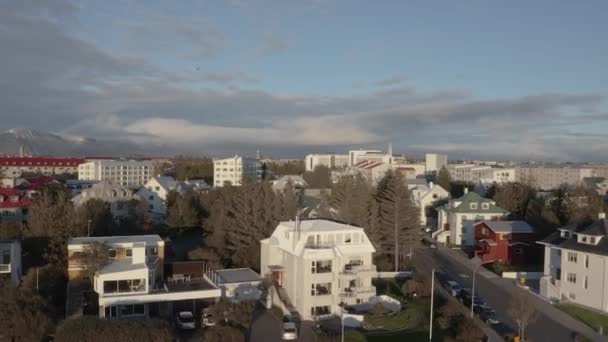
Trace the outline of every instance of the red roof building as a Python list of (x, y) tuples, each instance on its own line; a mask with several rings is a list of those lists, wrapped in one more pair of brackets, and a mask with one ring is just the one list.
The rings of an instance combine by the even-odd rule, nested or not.
[(538, 256), (539, 250), (535, 244), (536, 236), (534, 229), (524, 221), (482, 221), (474, 225), (476, 245), (475, 255), (481, 259), (483, 263), (496, 262), (505, 264), (522, 265), (534, 260)]
[(28, 198), (20, 194), (17, 190), (8, 188), (0, 188), (0, 222), (26, 222), (28, 218), (29, 208), (33, 202)]
[(84, 163), (86, 159), (78, 158), (66, 158), (44, 157), (0, 157), (0, 167), (5, 177), (19, 177), (24, 172), (40, 173), (46, 175), (69, 173), (78, 173), (78, 165)]

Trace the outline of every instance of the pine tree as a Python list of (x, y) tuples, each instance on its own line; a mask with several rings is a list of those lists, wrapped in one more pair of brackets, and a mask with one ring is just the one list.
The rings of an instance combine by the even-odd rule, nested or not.
[(445, 166), (443, 166), (439, 171), (436, 178), (436, 183), (449, 192), (451, 191), (451, 177), (449, 172)]
[(378, 188), (377, 199), (379, 204), (381, 241), (384, 241), (382, 248), (388, 254), (392, 254), (394, 258), (394, 267), (395, 271), (399, 271), (399, 258), (403, 253), (401, 247), (412, 247), (415, 239), (417, 229), (419, 225), (419, 217), (418, 211), (413, 202), (403, 176), (398, 173), (388, 172), (383, 180), (379, 183)]

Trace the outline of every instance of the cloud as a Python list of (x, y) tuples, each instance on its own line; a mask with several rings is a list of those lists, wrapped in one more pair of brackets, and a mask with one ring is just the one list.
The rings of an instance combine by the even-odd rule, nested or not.
[(405, 81), (407, 78), (403, 76), (395, 76), (387, 78), (386, 78), (373, 83), (377, 86), (385, 87), (392, 86), (399, 84)]

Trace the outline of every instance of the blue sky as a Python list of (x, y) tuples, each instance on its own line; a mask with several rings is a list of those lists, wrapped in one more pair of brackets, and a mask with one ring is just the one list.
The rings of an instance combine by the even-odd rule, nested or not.
[[(5, 94), (8, 112), (1, 114), (9, 126), (36, 126), (29, 118), (39, 114), (54, 118), (55, 126), (47, 127), (58, 132), (114, 139), (125, 138), (143, 144), (216, 155), (260, 148), (278, 156), (297, 156), (318, 150), (344, 150), (351, 147), (382, 146), (391, 140), (401, 152), (417, 154), (427, 151), (441, 151), (460, 156), (527, 159), (608, 161), (607, 147), (602, 136), (608, 126), (606, 99), (608, 92), (608, 20), (608, 2), (600, 1), (382, 1), (283, 0), (279, 1), (73, 1), (55, 0), (43, 3), (32, 1), (0, 4), (6, 25), (0, 40), (11, 48), (10, 77), (4, 81), (13, 90)], [(31, 63), (47, 63), (53, 70), (32, 71)], [(30, 100), (15, 89), (36, 98)]]

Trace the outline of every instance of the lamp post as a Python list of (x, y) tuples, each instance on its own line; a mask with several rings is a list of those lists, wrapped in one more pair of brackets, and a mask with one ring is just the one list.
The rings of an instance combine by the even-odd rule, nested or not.
[(472, 319), (474, 316), (474, 308), (475, 290), (475, 286), (476, 274), (478, 270), (482, 265), (492, 263), (495, 261), (493, 260), (490, 260), (486, 261), (482, 261), (478, 264), (474, 270), (473, 274), (472, 287), (472, 295), (471, 299), (470, 316)]
[(435, 270), (433, 267), (432, 272), (431, 292), (430, 317), (429, 336), (429, 341), (431, 342), (432, 340), (433, 326), (433, 317), (434, 297), (434, 284)]

